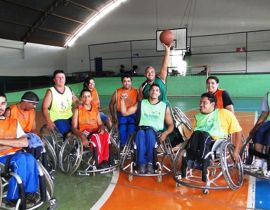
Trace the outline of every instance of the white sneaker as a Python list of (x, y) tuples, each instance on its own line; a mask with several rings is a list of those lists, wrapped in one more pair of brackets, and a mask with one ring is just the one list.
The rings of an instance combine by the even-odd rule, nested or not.
[(254, 171), (256, 171), (261, 170), (263, 165), (263, 161), (260, 159), (255, 159), (251, 165), (251, 169)]
[(265, 177), (270, 177), (270, 171), (267, 170), (267, 163), (265, 160), (263, 163), (262, 170)]

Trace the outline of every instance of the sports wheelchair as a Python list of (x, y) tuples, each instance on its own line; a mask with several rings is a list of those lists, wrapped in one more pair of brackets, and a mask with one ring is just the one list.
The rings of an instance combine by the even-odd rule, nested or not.
[[(0, 163), (0, 175), (1, 179), (0, 184), (0, 209), (15, 210), (35, 209), (41, 206), (46, 202), (48, 202), (49, 206), (47, 209), (50, 210), (54, 210), (56, 207), (56, 200), (53, 196), (54, 192), (54, 185), (53, 180), (52, 180), (50, 175), (44, 167), (39, 161), (37, 161), (38, 165), (39, 175), (39, 192), (40, 197), (34, 205), (28, 206), (26, 202), (26, 199), (24, 189), (21, 178), (15, 173), (10, 170), (8, 166), (9, 164), (4, 165)], [(8, 181), (10, 176), (13, 176), (16, 180), (18, 184), (19, 188), (20, 197), (14, 207), (12, 207), (6, 204), (4, 200), (5, 199), (7, 195)]]
[(89, 142), (90, 148), (84, 148), (81, 139), (75, 135), (72, 134), (71, 136), (67, 137), (62, 146), (59, 155), (59, 166), (62, 172), (71, 175), (76, 172), (76, 175), (95, 175), (95, 173), (106, 173), (110, 172), (114, 170), (118, 167), (119, 157), (119, 147), (115, 141), (115, 136), (109, 135), (109, 140), (110, 144), (109, 149), (109, 158), (108, 165), (105, 167), (99, 168), (97, 162), (97, 156), (96, 145), (90, 139)]
[[(257, 178), (263, 179), (270, 180), (270, 173), (269, 175), (270, 167), (270, 149), (268, 146), (264, 146), (262, 152), (258, 152), (255, 150), (255, 146), (251, 137), (248, 137), (244, 142), (241, 151), (241, 156), (243, 160), (244, 168), (244, 172), (249, 175), (253, 176)], [(254, 168), (252, 164), (254, 160), (254, 156), (257, 157), (258, 157), (264, 161), (266, 161), (267, 166), (266, 168), (262, 167), (263, 168)]]
[(239, 161), (237, 162), (233, 159), (234, 145), (230, 142), (230, 138), (226, 139), (222, 139), (214, 141), (210, 141), (209, 145), (209, 149), (208, 153), (204, 148), (204, 154), (200, 160), (187, 158), (188, 148), (190, 147), (189, 140), (185, 141), (183, 145), (176, 155), (173, 168), (174, 173), (173, 177), (176, 182), (176, 187), (181, 185), (189, 187), (202, 189), (203, 194), (208, 194), (210, 190), (230, 189), (235, 190), (241, 187), (243, 180), (243, 167), (241, 158), (239, 156)]
[(120, 167), (124, 172), (128, 174), (128, 180), (131, 181), (133, 180), (133, 176), (156, 176), (158, 182), (162, 182), (162, 176), (166, 175), (172, 172), (170, 168), (174, 158), (174, 153), (173, 155), (172, 147), (169, 140), (167, 138), (164, 142), (158, 143), (156, 143), (154, 154), (154, 159), (155, 165), (153, 166), (154, 170), (154, 173), (139, 173), (139, 172), (136, 167), (136, 147), (134, 142), (135, 136), (135, 134), (132, 134), (128, 139), (121, 153), (120, 163)]
[[(154, 153), (156, 163), (154, 167), (154, 173), (150, 174), (147, 173), (141, 174), (139, 172), (136, 168), (136, 151), (134, 143), (135, 134), (130, 136), (120, 155), (121, 156), (120, 161), (120, 168), (128, 174), (128, 180), (131, 181), (133, 180), (133, 176), (156, 176), (158, 182), (162, 182), (162, 176), (168, 174), (172, 172), (172, 165), (174, 161), (175, 157), (174, 150), (178, 150), (178, 146), (181, 145), (184, 140), (187, 139), (188, 133), (192, 128), (191, 124), (189, 120), (179, 107), (175, 107), (171, 110), (174, 123), (175, 127), (174, 131), (174, 135), (172, 135), (174, 139), (166, 139), (164, 142), (158, 143), (156, 145)], [(178, 144), (176, 147), (172, 148), (172, 142)], [(174, 141), (176, 137), (176, 142)]]

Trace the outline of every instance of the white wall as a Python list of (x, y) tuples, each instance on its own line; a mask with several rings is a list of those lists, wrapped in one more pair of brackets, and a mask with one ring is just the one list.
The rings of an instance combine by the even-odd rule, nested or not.
[[(88, 44), (91, 44), (126, 40), (155, 38), (156, 29), (173, 28), (183, 27), (188, 24), (188, 30), (189, 36), (208, 34), (223, 33), (254, 30), (266, 29), (270, 29), (270, 15), (269, 11), (270, 5), (270, 0), (261, 0), (257, 1), (253, 0), (165, 0), (128, 0), (103, 19), (75, 42), (74, 46), (70, 47), (67, 51), (67, 67), (69, 72), (78, 71), (85, 71), (89, 70)], [(217, 63), (214, 64), (213, 68), (218, 69), (222, 69), (222, 66), (228, 62)], [(263, 69), (269, 69), (264, 63), (255, 63), (249, 65), (254, 66), (263, 65)], [(197, 61), (203, 64), (209, 64), (213, 63), (213, 59), (209, 60)], [(114, 61), (117, 71), (122, 61)], [(240, 60), (238, 65), (242, 65), (242, 60)], [(217, 68), (215, 65), (221, 65)], [(184, 15), (185, 10), (188, 12)], [(232, 66), (231, 62), (228, 67)]]
[[(270, 5), (270, 0), (170, 0), (128, 0), (122, 4), (118, 8), (98, 22), (95, 26), (77, 40), (73, 46), (67, 49), (34, 44), (26, 44), (22, 50), (0, 47), (0, 75), (47, 75), (52, 73), (55, 69), (60, 68), (70, 73), (89, 70), (89, 62), (88, 45), (91, 44), (126, 40), (155, 38), (156, 34), (156, 29), (173, 28), (188, 26), (189, 36), (208, 34), (265, 29), (270, 29), (270, 15), (269, 11)], [(249, 66), (253, 69), (263, 69), (263, 71), (268, 71), (270, 62), (260, 62), (266, 60), (268, 56), (259, 55), (261, 59), (257, 60), (250, 58)], [(195, 63), (207, 64), (212, 63), (216, 69), (222, 69), (220, 65), (227, 65), (228, 62), (220, 62), (222, 58), (215, 60), (209, 60), (206, 55), (199, 60), (193, 59)], [(122, 61), (114, 61), (114, 67), (118, 69)], [(144, 60), (141, 65), (147, 65), (148, 60)], [(242, 65), (242, 58), (240, 55), (239, 65)], [(160, 64), (157, 59), (153, 59), (154, 63)], [(229, 62), (229, 67), (234, 65)], [(265, 39), (270, 39), (268, 35)]]
[(65, 48), (29, 43), (23, 46), (23, 42), (18, 42), (0, 39), (0, 76), (32, 76), (47, 75), (51, 75), (55, 69), (66, 69), (66, 50)]

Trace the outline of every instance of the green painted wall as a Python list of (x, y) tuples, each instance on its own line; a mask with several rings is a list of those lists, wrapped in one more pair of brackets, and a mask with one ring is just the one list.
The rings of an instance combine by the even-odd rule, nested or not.
[[(270, 88), (270, 74), (246, 74), (244, 75), (219, 75), (220, 83), (220, 87), (228, 91), (232, 97), (262, 97)], [(197, 76), (175, 77), (168, 77), (167, 81), (168, 93), (169, 96), (198, 96), (205, 91), (205, 85), (206, 75), (199, 75)], [(112, 95), (116, 88), (121, 87), (121, 82), (119, 77), (108, 77), (106, 78), (96, 78), (96, 87), (100, 95)], [(25, 91), (15, 92), (7, 94), (8, 100), (10, 102), (14, 102), (19, 101), (22, 95)], [(76, 84), (71, 84), (69, 85), (72, 89), (78, 96), (82, 87), (82, 83), (78, 83)], [(142, 82), (144, 81), (144, 77), (133, 77), (133, 87), (139, 87)], [(40, 89), (34, 89), (33, 91), (42, 99), (44, 95), (47, 88)]]

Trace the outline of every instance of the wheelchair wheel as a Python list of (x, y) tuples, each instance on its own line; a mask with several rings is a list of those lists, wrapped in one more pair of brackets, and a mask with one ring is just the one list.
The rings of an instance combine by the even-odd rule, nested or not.
[(120, 157), (119, 146), (118, 148), (116, 141), (115, 143), (114, 139), (111, 139), (110, 142), (111, 142), (110, 145), (110, 154), (109, 159), (110, 165), (112, 165), (113, 166), (118, 164), (119, 162)]
[(47, 156), (49, 169), (52, 170), (56, 170), (57, 166), (57, 157), (55, 152), (53, 148), (50, 143), (46, 142), (44, 143)]
[(54, 191), (54, 184), (52, 179), (50, 175), (43, 165), (38, 161), (38, 164), (42, 171), (45, 177), (46, 185), (46, 187), (48, 195), (47, 194), (49, 200), (50, 199), (53, 197)]
[(183, 158), (186, 153), (186, 149), (183, 148), (179, 150), (176, 155), (174, 160), (173, 167), (173, 175), (176, 182), (179, 179), (181, 179), (182, 173), (182, 168)]
[(117, 146), (118, 145), (120, 148), (120, 142), (118, 134), (118, 130), (117, 126), (113, 125), (109, 133), (110, 135), (110, 140), (115, 142)]
[(227, 141), (221, 145), (221, 150), (220, 161), (222, 169), (223, 175), (230, 189), (235, 190), (239, 188), (243, 183), (243, 168), (242, 161), (240, 155), (239, 156), (239, 160), (238, 162), (234, 161), (233, 157), (233, 153), (235, 148), (234, 145)]
[(253, 146), (252, 140), (251, 138), (247, 138), (244, 142), (241, 150), (240, 155), (242, 159), (244, 164), (251, 165), (253, 161), (253, 154), (252, 156), (249, 152), (250, 149), (253, 149), (254, 145)]
[(49, 129), (45, 124), (40, 130), (41, 137), (47, 142), (51, 145), (56, 154), (59, 154), (60, 150), (60, 146), (58, 145), (61, 145), (63, 141), (63, 137), (57, 130), (53, 129), (54, 130)]
[(128, 153), (130, 153), (133, 142), (133, 140), (135, 136), (135, 134), (131, 134), (133, 135), (130, 135), (122, 151), (120, 151), (121, 155), (120, 156), (120, 164), (119, 162), (120, 168), (123, 168), (125, 163), (125, 162), (130, 154)]
[(80, 139), (74, 135), (72, 135), (66, 139), (61, 148), (59, 156), (59, 164), (61, 171), (70, 175), (72, 175), (78, 168), (82, 159), (83, 150), (83, 146)]
[(185, 114), (180, 108), (176, 107), (174, 107), (173, 110), (173, 114), (174, 118), (176, 121), (181, 122), (190, 130), (192, 130), (192, 125), (189, 119), (188, 118)]

